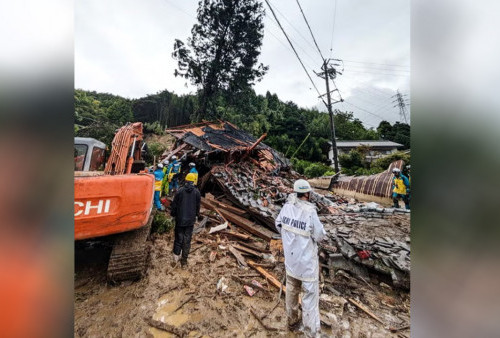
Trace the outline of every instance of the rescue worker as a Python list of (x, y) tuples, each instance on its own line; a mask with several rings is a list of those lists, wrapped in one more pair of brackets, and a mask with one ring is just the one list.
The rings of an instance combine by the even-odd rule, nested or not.
[(400, 168), (394, 168), (392, 171), (394, 175), (392, 187), (393, 191), (392, 197), (393, 197), (394, 208), (399, 208), (399, 199), (404, 200), (405, 208), (409, 210), (410, 209), (409, 198), (410, 184), (408, 178), (402, 174)]
[(164, 167), (163, 171), (165, 175), (162, 181), (161, 190), (160, 196), (167, 196), (169, 191), (168, 173), (169, 161), (167, 160), (165, 160), (161, 163), (163, 163)]
[(169, 187), (169, 193), (171, 193), (175, 191), (173, 190), (177, 191), (178, 187), (178, 175), (176, 175), (180, 173), (181, 166), (179, 162), (178, 163), (177, 158), (175, 155), (171, 157), (172, 161), (169, 165), (167, 171), (168, 175)]
[(189, 163), (190, 170), (189, 173), (191, 173), (195, 174), (195, 178), (194, 185), (197, 186), (198, 180), (198, 171), (197, 171), (195, 163), (191, 162), (192, 163)]
[(296, 330), (300, 325), (300, 320), (298, 315), (299, 303), (299, 294), (302, 288), (303, 293), (302, 302), (302, 325), (307, 336), (317, 336), (320, 332), (319, 291), (319, 264), (317, 243), (323, 239), (326, 233), (318, 217), (315, 205), (310, 200), (312, 189), (307, 180), (299, 179), (294, 184), (294, 193), (289, 195), (287, 201), (281, 210), (275, 222), (276, 228), (281, 234), (285, 258), (286, 278), (286, 308), (288, 324), (290, 331)]
[(199, 191), (194, 184), (195, 176), (193, 173), (187, 173), (185, 180), (185, 185), (176, 192), (171, 207), (171, 216), (175, 218), (174, 243), (173, 252), (174, 262), (175, 266), (180, 260), (182, 267), (186, 267), (191, 244), (191, 239), (193, 231), (195, 220), (200, 218), (200, 208), (201, 196)]
[(153, 174), (154, 174), (155, 179), (154, 190), (154, 203), (157, 209), (160, 210), (164, 210), (164, 208), (161, 203), (160, 200), (160, 194), (162, 181), (165, 175), (163, 171), (163, 164), (159, 162), (156, 169)]

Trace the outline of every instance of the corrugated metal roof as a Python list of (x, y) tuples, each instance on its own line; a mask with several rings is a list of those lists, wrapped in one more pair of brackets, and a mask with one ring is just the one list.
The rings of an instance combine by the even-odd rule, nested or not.
[(401, 144), (390, 141), (384, 140), (353, 140), (351, 141), (338, 141), (336, 142), (337, 148), (355, 148), (360, 146), (379, 147), (387, 147), (391, 148), (398, 147), (403, 147), (403, 145)]

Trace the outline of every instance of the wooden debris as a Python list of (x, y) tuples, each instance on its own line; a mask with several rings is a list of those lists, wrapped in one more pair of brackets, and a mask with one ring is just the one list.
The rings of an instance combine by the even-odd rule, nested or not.
[(362, 304), (351, 298), (348, 298), (348, 301), (363, 311), (371, 317), (379, 322), (384, 325), (386, 324), (378, 317), (374, 314), (367, 308)]
[(244, 280), (241, 278), (237, 276), (232, 276), (230, 277), (237, 281), (243, 284), (243, 285), (247, 285), (253, 288), (255, 288), (264, 292), (268, 294), (270, 294), (270, 291), (259, 285), (255, 283), (249, 283)]
[(220, 210), (220, 211), (226, 219), (239, 227), (252, 234), (267, 241), (273, 238), (274, 233), (272, 231), (265, 228), (242, 217), (228, 211), (224, 210)]
[(408, 325), (405, 325), (401, 327), (396, 328), (394, 327), (389, 327), (389, 330), (394, 333), (395, 333), (402, 330), (410, 329), (410, 324), (406, 324)]
[(261, 245), (256, 242), (246, 243), (248, 242), (239, 242), (239, 244), (255, 251), (260, 252), (271, 253), (270, 251), (266, 249), (265, 245)]
[[(250, 235), (240, 233), (233, 230), (224, 230), (220, 233), (223, 234), (228, 235), (241, 240), (246, 241), (252, 238), (251, 237)], [(243, 244), (242, 242), (241, 244)]]
[(168, 332), (175, 335), (175, 336), (182, 337), (187, 336), (187, 332), (174, 326), (167, 324), (157, 320), (155, 320), (152, 318), (144, 318), (147, 323), (151, 326), (158, 329)]
[(228, 249), (233, 255), (236, 259), (240, 265), (247, 267), (248, 265), (247, 263), (239, 251), (234, 248), (230, 245), (229, 245)]
[(178, 152), (183, 149), (187, 146), (187, 143), (184, 143), (172, 151), (165, 155), (166, 151), (162, 154), (163, 156), (166, 155), (165, 159), (169, 160), (171, 156), (175, 155)]
[(226, 210), (241, 216), (246, 214), (247, 212), (244, 210), (224, 203), (207, 197), (208, 198), (202, 198), (202, 205), (209, 209), (212, 209), (217, 208)]
[(210, 253), (209, 260), (211, 262), (215, 261), (217, 254), (217, 252), (215, 251), (213, 251)]
[(280, 283), (278, 279), (270, 273), (265, 270), (265, 269), (261, 267), (256, 265), (252, 260), (248, 260), (247, 263), (253, 268), (257, 271), (263, 276), (272, 284), (279, 289), (280, 288), (282, 287), (284, 293), (285, 291), (286, 293), (286, 286), (285, 286), (281, 283)]
[(226, 222), (217, 226), (211, 228), (209, 232), (208, 232), (209, 234), (213, 233), (226, 229), (228, 227), (228, 223), (226, 220)]
[(236, 275), (236, 276), (241, 278), (242, 277), (258, 277), (262, 275), (255, 273), (252, 274), (252, 273), (248, 274), (244, 274)]
[(248, 248), (243, 246), (241, 246), (237, 244), (233, 244), (233, 247), (244, 253), (245, 253), (261, 258), (263, 258), (263, 254), (254, 250)]

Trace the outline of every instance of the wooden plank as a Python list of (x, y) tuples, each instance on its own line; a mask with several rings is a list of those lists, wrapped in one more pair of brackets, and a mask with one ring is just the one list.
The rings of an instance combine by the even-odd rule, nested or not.
[(248, 260), (247, 262), (249, 266), (253, 268), (263, 276), (273, 285), (278, 288), (278, 289), (282, 287), (284, 293), (285, 291), (286, 293), (286, 286), (282, 285), (278, 279), (273, 275), (261, 267), (256, 265), (252, 260)]
[(233, 247), (245, 253), (247, 253), (260, 258), (263, 258), (263, 254), (254, 250), (247, 248), (243, 246), (241, 246), (237, 244), (233, 244)]
[(236, 259), (240, 265), (247, 267), (248, 265), (247, 263), (241, 254), (241, 253), (230, 245), (229, 245), (228, 249), (233, 255)]
[(238, 239), (245, 241), (250, 239), (252, 237), (249, 235), (236, 232), (233, 230), (225, 230), (220, 233), (222, 234), (229, 235)]
[(386, 324), (378, 317), (374, 314), (367, 308), (362, 304), (358, 302), (351, 298), (348, 298), (348, 301), (363, 311), (371, 317), (379, 322), (384, 325)]
[(258, 252), (267, 253), (271, 253), (271, 251), (266, 249), (264, 246), (260, 246), (255, 242), (245, 243), (247, 242), (238, 242), (238, 244), (240, 244), (250, 249), (254, 250)]
[(235, 225), (240, 227), (246, 231), (257, 236), (258, 237), (268, 241), (272, 240), (273, 233), (269, 230), (246, 219), (242, 217), (228, 211), (224, 210), (220, 210), (224, 217)]
[[(167, 154), (165, 158), (168, 160), (170, 159), (170, 157), (174, 155), (181, 150), (185, 148), (188, 144), (186, 143), (182, 143), (181, 145)], [(162, 156), (165, 155), (166, 151), (162, 154)]]
[(226, 222), (217, 226), (210, 228), (209, 233), (210, 234), (226, 229), (228, 227), (228, 223), (226, 220)]

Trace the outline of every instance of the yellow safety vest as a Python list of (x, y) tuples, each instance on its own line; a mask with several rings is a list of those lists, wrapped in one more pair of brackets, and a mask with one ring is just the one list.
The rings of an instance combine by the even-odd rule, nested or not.
[(402, 178), (400, 177), (398, 178), (394, 178), (394, 187), (393, 192), (399, 194), (406, 195), (406, 187)]

